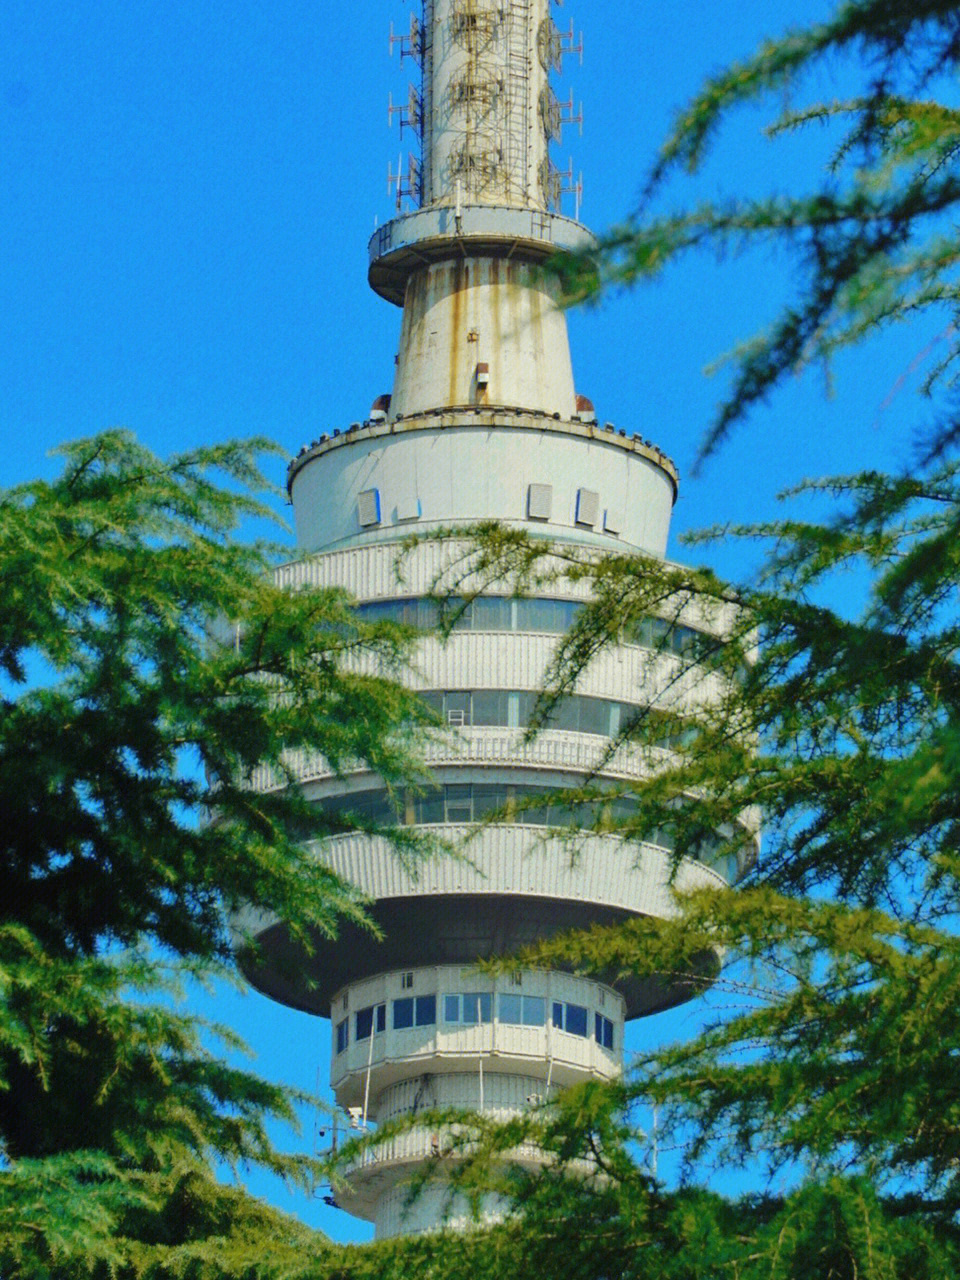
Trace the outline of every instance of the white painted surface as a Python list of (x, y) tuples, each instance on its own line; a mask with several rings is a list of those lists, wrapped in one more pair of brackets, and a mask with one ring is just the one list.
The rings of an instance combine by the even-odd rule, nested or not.
[[(458, 415), (447, 425), (428, 423), (400, 432), (360, 431), (306, 461), (294, 475), (292, 494), (298, 545), (305, 555), (363, 542), (392, 540), (434, 527), (495, 520), (527, 529), (531, 534), (614, 549), (622, 545), (661, 557), (665, 550), (675, 491), (671, 475), (643, 451), (632, 449), (573, 423), (568, 427), (551, 419), (516, 419), (516, 426), (474, 425), (468, 415)], [(601, 509), (616, 507), (623, 515), (620, 538), (576, 526), (576, 496), (582, 485), (598, 492)], [(527, 518), (528, 485), (544, 482), (553, 486), (553, 516), (549, 522)], [(358, 509), (359, 495), (376, 488), (381, 497), (382, 525), (372, 530), (361, 527)], [(419, 500), (422, 516), (412, 524), (398, 519), (398, 504)]]
[(575, 842), (543, 834), (547, 829), (499, 824), (475, 833), (467, 826), (437, 825), (431, 829), (454, 844), (469, 840), (469, 859), (435, 856), (419, 867), (416, 875), (403, 865), (383, 839), (350, 832), (312, 844), (315, 856), (371, 898), (417, 898), (426, 895), (502, 895), (560, 899), (583, 904), (585, 926), (591, 921), (591, 904), (606, 905), (660, 918), (675, 914), (675, 891), (725, 887), (723, 876), (699, 863), (683, 858), (671, 885), (672, 860), (668, 852), (650, 844), (626, 843), (611, 835), (579, 834)]
[[(565, 314), (558, 304), (559, 286), (554, 276), (521, 261), (489, 256), (472, 256), (429, 265), (410, 275), (406, 287), (400, 343), (391, 407), (391, 417), (402, 417), (451, 406), (474, 405), (507, 405), (571, 419), (575, 411), (575, 393)], [(487, 366), (483, 380), (477, 375), (480, 364)]]
[[(277, 569), (277, 583), (295, 589), (301, 585), (341, 587), (359, 600), (370, 600), (423, 597), (449, 577), (444, 568), (453, 565), (462, 571), (467, 547), (462, 541), (453, 539), (443, 542), (427, 542), (410, 551), (397, 542), (356, 546), (303, 557)], [(684, 602), (663, 601), (663, 615), (681, 623), (699, 628), (721, 637), (732, 627), (736, 612), (735, 603), (691, 598)], [(589, 582), (573, 583), (561, 577), (555, 585), (544, 588), (536, 594), (553, 598), (584, 600), (589, 599)], [(482, 583), (468, 577), (463, 589), (476, 590), (482, 585), (489, 594), (497, 594), (496, 584)], [(547, 573), (552, 567), (561, 570), (560, 563), (545, 556), (540, 567)], [(501, 584), (500, 594), (509, 594), (511, 583)], [(573, 540), (580, 541), (577, 531), (570, 530)]]

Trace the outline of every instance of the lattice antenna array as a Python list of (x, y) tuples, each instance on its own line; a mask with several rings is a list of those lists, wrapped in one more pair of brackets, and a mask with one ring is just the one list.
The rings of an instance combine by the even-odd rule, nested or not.
[(582, 39), (576, 44), (572, 24), (569, 33), (559, 31), (550, 12), (551, 0), (423, 0), (422, 17), (412, 14), (409, 31), (398, 34), (391, 25), (389, 40), (391, 55), (399, 48), (401, 64), (408, 56), (422, 68), (419, 92), (411, 87), (406, 106), (389, 101), (389, 119), (399, 118), (401, 131), (410, 130), (419, 142), (420, 182), (403, 184), (406, 201), (420, 200), (425, 207), (455, 203), (558, 209), (565, 189), (548, 154), (551, 142), (561, 138), (564, 125), (581, 122), (571, 103), (560, 103), (549, 78), (561, 70), (567, 53), (582, 55)]

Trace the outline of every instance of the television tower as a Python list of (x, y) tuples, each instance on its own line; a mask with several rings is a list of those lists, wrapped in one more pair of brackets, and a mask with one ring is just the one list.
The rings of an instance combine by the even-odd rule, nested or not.
[[(417, 656), (420, 689), (451, 730), (427, 749), (437, 787), (394, 808), (380, 779), (365, 772), (337, 778), (320, 758), (295, 762), (305, 794), (326, 808), (432, 827), (455, 844), (494, 809), (512, 815), (475, 833), (466, 860), (437, 856), (412, 875), (383, 839), (352, 831), (316, 842), (315, 855), (367, 895), (385, 941), (349, 926), (298, 961), (281, 920), (247, 919), (262, 956), (251, 977), (265, 994), (333, 1021), (332, 1082), (338, 1103), (359, 1129), (436, 1108), (470, 1108), (503, 1119), (575, 1082), (620, 1072), (625, 1022), (686, 998), (665, 979), (608, 984), (558, 971), (483, 978), (473, 968), (478, 958), (506, 953), (557, 931), (672, 912), (672, 852), (666, 835), (627, 848), (616, 836), (584, 832), (575, 858), (549, 825), (566, 820), (549, 796), (601, 767), (599, 777), (621, 785), (644, 775), (644, 758), (626, 748), (604, 757), (622, 722), (653, 701), (668, 680), (683, 689), (691, 639), (704, 618), (652, 619), (634, 642), (601, 656), (534, 741), (523, 736), (552, 651), (585, 598), (577, 585), (519, 599), (487, 592), (470, 604), (447, 643), (425, 639)], [(550, 0), (424, 0), (407, 33), (390, 41), (421, 73), (404, 106), (389, 108), (416, 149), (391, 177), (398, 213), (376, 232), (369, 246), (371, 287), (403, 312), (392, 392), (376, 399), (367, 419), (304, 447), (289, 468), (299, 559), (281, 571), (282, 581), (340, 586), (358, 598), (361, 614), (431, 624), (430, 593), (450, 548), (427, 541), (406, 558), (402, 585), (394, 574), (399, 542), (413, 532), (493, 520), (577, 548), (663, 555), (679, 477), (661, 450), (627, 431), (599, 425), (590, 401), (575, 390), (565, 317), (551, 263), (556, 252), (589, 250), (591, 234), (559, 209), (567, 199), (579, 214), (580, 185), (556, 170), (549, 146), (575, 118), (572, 102), (560, 103), (550, 80), (580, 43), (556, 27)], [(445, 1220), (442, 1187), (405, 1206), (409, 1175), (439, 1150), (444, 1134), (418, 1126), (371, 1149), (351, 1173), (341, 1207), (374, 1223), (378, 1237), (434, 1229)], [(680, 888), (731, 882), (738, 868), (683, 858), (676, 881)]]

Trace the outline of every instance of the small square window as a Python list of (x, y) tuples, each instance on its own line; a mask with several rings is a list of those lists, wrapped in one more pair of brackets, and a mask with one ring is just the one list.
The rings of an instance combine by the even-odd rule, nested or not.
[(413, 978), (414, 976), (412, 971), (408, 971), (402, 975), (401, 982), (401, 989), (412, 989), (413, 985)]

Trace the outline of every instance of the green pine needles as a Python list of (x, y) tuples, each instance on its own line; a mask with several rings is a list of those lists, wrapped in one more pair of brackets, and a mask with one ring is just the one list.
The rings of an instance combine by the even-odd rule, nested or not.
[(326, 830), (322, 813), (293, 788), (264, 794), (250, 782), (257, 765), (285, 774), (285, 751), (301, 748), (320, 753), (337, 767), (364, 761), (389, 782), (419, 776), (418, 729), (430, 716), (398, 681), (369, 671), (401, 672), (411, 652), (411, 634), (386, 623), (362, 624), (339, 591), (277, 589), (271, 547), (236, 540), (238, 522), (267, 514), (256, 459), (263, 442), (201, 449), (163, 463), (119, 430), (65, 447), (62, 475), (0, 494), (0, 668), (0, 795), (3, 896), (0, 918), (0, 1272), (6, 1277), (173, 1273), (245, 1275), (254, 1258), (281, 1257), (311, 1234), (215, 1180), (215, 1166), (258, 1164), (305, 1183), (312, 1175), (311, 1163), (276, 1151), (266, 1132), (270, 1118), (293, 1119), (294, 1099), (283, 1089), (228, 1065), (209, 1048), (212, 1035), (235, 1047), (229, 1031), (205, 1027), (175, 1002), (180, 982), (232, 973), (235, 966), (228, 916), (245, 905), (283, 916), (303, 947), (334, 932), (341, 918), (365, 919), (357, 894), (308, 856), (303, 841)]

